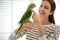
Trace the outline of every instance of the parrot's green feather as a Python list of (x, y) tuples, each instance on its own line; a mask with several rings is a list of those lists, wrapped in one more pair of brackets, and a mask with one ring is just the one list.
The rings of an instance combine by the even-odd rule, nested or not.
[(21, 23), (32, 15), (32, 11), (28, 11), (30, 12), (26, 13), (26, 15), (24, 15), (19, 23)]
[(21, 24), (19, 29), (18, 30), (20, 29), (24, 23), (30, 21), (30, 18), (29, 18), (25, 20), (21, 23)]
[(23, 24), (27, 21), (30, 21), (30, 18), (32, 14), (32, 10), (35, 6), (34, 2), (33, 4), (32, 2), (28, 7), (26, 11), (19, 22), (20, 25), (21, 23), (19, 30), (21, 28)]

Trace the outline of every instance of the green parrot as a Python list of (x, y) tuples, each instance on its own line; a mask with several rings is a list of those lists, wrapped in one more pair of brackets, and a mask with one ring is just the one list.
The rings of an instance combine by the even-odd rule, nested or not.
[(20, 21), (19, 20), (19, 24), (21, 24), (19, 28), (19, 30), (26, 21), (30, 21), (30, 16), (31, 18), (32, 12), (34, 10), (32, 10), (35, 6), (34, 2), (33, 4), (32, 2), (28, 7), (26, 11), (23, 15)]

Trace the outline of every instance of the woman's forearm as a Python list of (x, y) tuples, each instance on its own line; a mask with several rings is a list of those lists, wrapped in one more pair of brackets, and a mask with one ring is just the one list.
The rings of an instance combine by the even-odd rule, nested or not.
[(32, 17), (34, 21), (38, 28), (38, 30), (39, 36), (43, 36), (44, 34), (44, 32), (42, 26), (41, 20), (39, 16), (40, 15), (38, 15), (34, 12), (33, 16)]
[(44, 33), (43, 29), (41, 25), (38, 25), (38, 32), (40, 37), (41, 37), (45, 34)]
[(38, 28), (38, 32), (40, 37), (42, 37), (44, 35), (44, 31), (41, 23), (40, 20), (37, 24)]

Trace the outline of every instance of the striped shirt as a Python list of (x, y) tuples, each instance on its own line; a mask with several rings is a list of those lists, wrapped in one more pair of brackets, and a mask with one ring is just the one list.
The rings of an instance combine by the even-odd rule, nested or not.
[[(39, 38), (38, 30), (37, 26), (33, 23), (33, 26), (31, 30), (29, 29), (23, 28), (22, 31), (21, 29), (19, 34), (17, 34), (14, 32), (13, 31), (9, 37), (9, 40), (16, 40), (26, 34), (28, 34), (26, 36), (26, 40), (39, 40), (40, 36)], [(45, 36), (47, 40), (58, 40), (58, 39), (60, 32), (60, 26), (56, 25), (52, 23), (53, 24), (47, 25), (43, 25), (43, 28)]]

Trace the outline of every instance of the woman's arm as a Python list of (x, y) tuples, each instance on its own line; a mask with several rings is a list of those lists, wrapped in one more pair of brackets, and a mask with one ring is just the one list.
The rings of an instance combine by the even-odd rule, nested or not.
[(35, 12), (32, 17), (34, 21), (38, 28), (38, 32), (40, 37), (39, 36), (39, 40), (48, 40), (46, 37), (45, 33), (44, 35), (44, 30), (43, 30), (41, 21), (40, 21), (39, 17)]
[(42, 29), (42, 24), (38, 15), (34, 12), (33, 16), (32, 17), (35, 23), (38, 27), (38, 32), (40, 37), (42, 37), (44, 34), (43, 27)]
[[(10, 35), (8, 40), (17, 40), (19, 37), (22, 37), (26, 33), (27, 30), (26, 29), (31, 29), (32, 26), (32, 23), (31, 22), (26, 22), (25, 24), (23, 24), (23, 26), (21, 27), (21, 29), (18, 28), (18, 29), (16, 29), (15, 31), (11, 33), (11, 35)], [(18, 34), (17, 31), (18, 31)], [(19, 29), (19, 30), (18, 30)]]
[[(19, 30), (18, 29), (18, 28), (14, 31), (13, 31), (9, 37), (9, 39), (7, 40), (16, 40), (20, 37), (21, 37), (25, 34), (26, 30), (26, 28), (22, 28), (25, 26), (21, 26), (23, 27)], [(19, 32), (17, 33), (16, 34), (17, 31)]]

